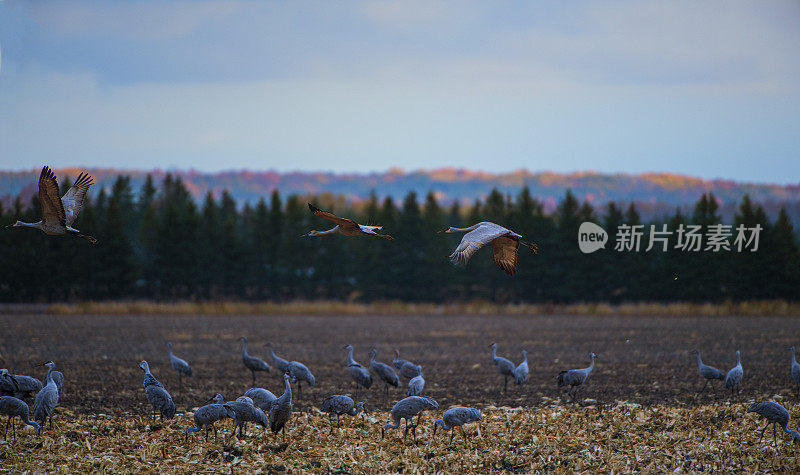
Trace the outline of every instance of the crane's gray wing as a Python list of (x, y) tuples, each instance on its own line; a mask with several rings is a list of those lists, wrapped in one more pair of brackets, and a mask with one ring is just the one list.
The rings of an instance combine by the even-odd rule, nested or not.
[(474, 253), (486, 244), (498, 237), (507, 234), (509, 230), (493, 223), (483, 223), (477, 228), (465, 234), (457, 248), (449, 257), (454, 264), (459, 265), (465, 265)]
[(42, 209), (42, 219), (46, 224), (66, 226), (66, 217), (64, 207), (59, 195), (59, 190), (55, 174), (49, 167), (45, 166), (41, 172), (39, 180), (39, 198)]
[(75, 182), (61, 199), (66, 215), (66, 223), (69, 227), (74, 222), (81, 210), (84, 202), (85, 196), (89, 188), (93, 183), (92, 177), (85, 173), (81, 173)]
[(505, 235), (492, 239), (493, 253), (493, 259), (496, 265), (510, 275), (514, 275), (516, 271), (517, 258), (518, 254), (518, 249), (520, 244), (518, 240)]
[(354, 221), (350, 219), (340, 217), (336, 215), (329, 211), (322, 210), (316, 207), (310, 203), (308, 203), (309, 208), (312, 213), (317, 216), (335, 223), (339, 225), (340, 227), (358, 231), (362, 231), (359, 225)]

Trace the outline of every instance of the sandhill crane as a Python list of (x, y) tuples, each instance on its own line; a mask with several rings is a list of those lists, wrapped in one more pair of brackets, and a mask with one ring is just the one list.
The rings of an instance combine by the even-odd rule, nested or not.
[(59, 396), (61, 395), (63, 387), (64, 377), (62, 372), (58, 371), (53, 371), (52, 373), (52, 377), (57, 387), (58, 392)]
[(277, 432), (282, 431), (282, 439), (285, 443), (285, 426), (292, 414), (292, 397), (290, 380), (291, 376), (288, 371), (284, 375), (285, 388), (284, 392), (275, 402), (272, 406), (269, 415), (270, 429), (274, 433), (277, 440)]
[(737, 359), (737, 364), (730, 370), (728, 372), (725, 377), (725, 384), (726, 388), (731, 389), (733, 395), (734, 391), (738, 397), (740, 393), (740, 385), (743, 375), (743, 370), (740, 359), (740, 351), (738, 350), (736, 351)]
[(348, 345), (343, 348), (348, 350), (348, 354), (346, 364), (348, 371), (356, 385), (356, 389), (357, 391), (359, 386), (363, 386), (365, 389), (369, 389), (372, 383), (371, 375), (367, 369), (353, 359), (353, 345)]
[(290, 375), (292, 382), (296, 382), (298, 386), (298, 399), (301, 395), (301, 384), (304, 380), (311, 387), (315, 386), (315, 377), (305, 365), (297, 361), (290, 361), (286, 370)]
[(538, 245), (523, 241), (522, 236), (506, 228), (490, 222), (481, 222), (466, 228), (448, 227), (440, 232), (445, 233), (466, 232), (457, 248), (449, 257), (453, 264), (465, 266), (473, 254), (487, 243), (491, 242), (493, 249), (493, 260), (497, 266), (510, 275), (514, 275), (516, 271), (518, 249), (521, 243), (534, 253), (538, 253)]
[(255, 375), (256, 371), (261, 371), (270, 372), (270, 367), (266, 362), (260, 358), (247, 354), (247, 345), (248, 345), (246, 337), (242, 337), (239, 340), (243, 342), (242, 353), (242, 361), (245, 367), (252, 372), (253, 384), (255, 386)]
[(273, 404), (277, 398), (271, 391), (261, 388), (252, 388), (247, 390), (244, 395), (250, 398), (256, 407), (258, 407), (268, 414)]
[[(402, 419), (405, 419), (406, 423), (403, 439), (404, 440), (410, 428), (415, 441), (416, 441), (415, 430), (421, 419), (422, 411), (433, 409), (438, 409), (439, 405), (435, 400), (429, 397), (417, 396), (409, 396), (397, 402), (392, 408), (391, 415), (393, 422), (385, 425), (382, 429), (382, 438), (385, 437), (385, 431), (399, 427)], [(417, 423), (413, 425), (413, 416), (418, 415)]]
[(161, 420), (174, 418), (176, 412), (176, 408), (171, 396), (162, 384), (154, 377), (150, 371), (149, 364), (144, 360), (140, 362), (139, 366), (144, 372), (144, 377), (143, 384), (146, 396), (153, 409), (152, 415), (155, 422), (156, 418), (156, 413), (160, 414)]
[(289, 361), (281, 358), (276, 355), (273, 348), (273, 344), (270, 342), (266, 345), (269, 349), (270, 355), (273, 361), (273, 365), (279, 370), (281, 375), (287, 371), (289, 366)]
[(385, 395), (388, 395), (388, 390), (389, 384), (397, 388), (399, 384), (399, 379), (397, 374), (392, 367), (384, 363), (376, 361), (376, 357), (378, 353), (378, 349), (372, 349), (370, 355), (370, 367), (385, 384)]
[(797, 361), (795, 357), (795, 348), (793, 345), (791, 348), (790, 375), (797, 386), (797, 393), (800, 397), (800, 365)]
[(196, 427), (190, 427), (186, 429), (186, 439), (188, 439), (190, 433), (197, 432), (205, 427), (205, 440), (208, 440), (208, 434), (210, 429), (214, 428), (215, 442), (217, 439), (217, 429), (214, 424), (218, 421), (228, 418), (235, 419), (236, 414), (232, 407), (223, 404), (223, 398), (221, 394), (217, 394), (205, 402), (215, 401), (214, 403), (205, 405), (197, 409), (193, 415), (194, 422)]
[(182, 376), (185, 375), (191, 377), (193, 372), (191, 366), (184, 360), (174, 355), (172, 349), (173, 346), (171, 342), (167, 342), (167, 347), (169, 351), (169, 357), (170, 363), (173, 369), (178, 373), (179, 379), (179, 388), (182, 389)]
[(581, 369), (576, 369), (559, 372), (557, 379), (558, 388), (570, 386), (566, 392), (572, 396), (572, 402), (576, 401), (579, 387), (587, 380), (594, 368), (595, 362), (597, 356), (594, 352), (590, 353), (591, 362), (589, 367)]
[(433, 434), (435, 435), (438, 426), (447, 431), (451, 431), (450, 443), (452, 443), (455, 432), (454, 428), (459, 427), (466, 443), (466, 436), (463, 427), (464, 424), (481, 421), (482, 417), (481, 413), (477, 408), (459, 406), (446, 410), (443, 415), (443, 418), (435, 421)]
[(33, 418), (42, 425), (49, 421), (50, 428), (52, 428), (52, 418), (54, 411), (59, 399), (59, 395), (57, 386), (52, 376), (52, 372), (55, 366), (54, 361), (49, 361), (38, 366), (48, 366), (48, 371), (46, 379), (46, 384), (36, 396), (33, 409)]
[(382, 226), (373, 226), (361, 225), (350, 219), (339, 217), (331, 212), (322, 210), (308, 202), (308, 207), (313, 214), (336, 224), (334, 227), (326, 231), (320, 231), (312, 230), (300, 237), (309, 237), (333, 234), (338, 234), (346, 236), (359, 236), (364, 235), (380, 237), (389, 240), (393, 240), (393, 237), (387, 234), (378, 234), (376, 230), (382, 230)]
[(422, 371), (420, 370), (419, 374), (413, 378), (409, 381), (407, 395), (410, 396), (419, 396), (422, 392), (424, 388), (425, 384), (424, 376)]
[(340, 415), (345, 414), (355, 416), (360, 412), (365, 410), (363, 402), (355, 403), (351, 397), (344, 395), (332, 395), (325, 399), (321, 405), (320, 410), (328, 414), (332, 434), (334, 429), (332, 419), (334, 415), (336, 416), (337, 428), (340, 426)]
[(417, 365), (410, 361), (403, 359), (399, 358), (399, 350), (395, 349), (395, 356), (392, 363), (395, 368), (399, 371), (399, 375), (409, 380), (417, 376), (421, 370), (421, 366)]
[(7, 375), (7, 379), (0, 378), (0, 395), (13, 396), (19, 399), (23, 399), (30, 396), (33, 393), (38, 393), (44, 386), (41, 381), (36, 378), (30, 376), (13, 374), (9, 373), (7, 369), (2, 369), (0, 372), (4, 371)]
[(529, 375), (529, 371), (527, 357), (527, 350), (522, 350), (523, 361), (514, 369), (513, 374), (516, 384), (520, 385), (527, 381)]
[(29, 406), (23, 401), (12, 396), (2, 396), (0, 399), (0, 415), (8, 416), (8, 418), (5, 429), (5, 439), (7, 443), (8, 438), (9, 426), (13, 432), (12, 440), (16, 440), (16, 434), (15, 423), (13, 422), (13, 418), (18, 417), (26, 424), (34, 427), (39, 435), (40, 431), (40, 425), (36, 422), (29, 419)]
[(93, 182), (89, 174), (81, 173), (70, 189), (65, 193), (63, 197), (59, 197), (59, 190), (56, 176), (50, 168), (45, 166), (40, 173), (38, 195), (42, 210), (42, 220), (35, 223), (26, 223), (18, 220), (13, 224), (6, 227), (26, 227), (39, 229), (49, 235), (57, 235), (72, 234), (85, 239), (94, 244), (98, 241), (93, 237), (82, 233), (71, 226), (82, 208), (86, 193)]
[(768, 426), (773, 424), (773, 434), (775, 447), (777, 445), (776, 429), (775, 424), (780, 425), (792, 438), (793, 442), (800, 442), (800, 433), (788, 429), (789, 413), (782, 405), (769, 401), (762, 401), (752, 404), (747, 411), (748, 413), (753, 412), (763, 417), (768, 421), (761, 433), (759, 444), (763, 439), (764, 434)]
[(253, 400), (248, 397), (241, 397), (236, 400), (224, 404), (234, 411), (234, 422), (235, 420), (234, 430), (231, 436), (235, 435), (238, 427), (238, 437), (242, 438), (244, 434), (244, 430), (247, 422), (253, 422), (260, 425), (265, 428), (269, 426), (269, 419), (265, 412), (254, 405)]
[(693, 353), (697, 355), (697, 362), (699, 373), (706, 381), (699, 394), (705, 390), (710, 381), (713, 388), (716, 391), (712, 381), (717, 380), (725, 380), (725, 373), (718, 369), (703, 363), (701, 357), (701, 351), (694, 349)]
[(515, 365), (509, 360), (503, 357), (497, 356), (497, 343), (493, 343), (489, 346), (492, 350), (492, 357), (497, 368), (499, 373), (504, 376), (504, 386), (503, 391), (506, 392), (509, 377), (514, 377)]

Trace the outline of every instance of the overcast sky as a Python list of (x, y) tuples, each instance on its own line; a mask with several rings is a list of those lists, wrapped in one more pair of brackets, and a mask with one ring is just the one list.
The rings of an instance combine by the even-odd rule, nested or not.
[(752, 181), (799, 183), (800, 175), (800, 2), (794, 1), (569, 1), (420, 1), (96, 2), (0, 1), (0, 169), (20, 169), (72, 165), (144, 168), (371, 171), (397, 167), (409, 169), (455, 166), (496, 172), (525, 168), (532, 170), (626, 172), (661, 171)]

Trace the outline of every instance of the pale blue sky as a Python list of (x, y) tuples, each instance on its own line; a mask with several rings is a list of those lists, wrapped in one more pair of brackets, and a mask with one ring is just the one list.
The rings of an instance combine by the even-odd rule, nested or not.
[(783, 183), (800, 183), (800, 1), (665, 1), (531, 2), (527, 1), (223, 2), (24, 2), (0, 1), (0, 169), (29, 169), (47, 165), (144, 168), (371, 171), (397, 166), (407, 169), (453, 166), (497, 172), (523, 168), (534, 170), (623, 172), (666, 171), (705, 177)]

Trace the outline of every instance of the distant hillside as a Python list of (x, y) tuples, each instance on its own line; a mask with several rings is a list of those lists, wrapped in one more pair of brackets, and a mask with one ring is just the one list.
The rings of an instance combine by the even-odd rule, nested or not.
[[(605, 174), (593, 172), (560, 173), (546, 172), (534, 173), (524, 170), (501, 174), (447, 168), (425, 171), (406, 172), (396, 169), (383, 172), (356, 174), (340, 174), (319, 172), (231, 171), (215, 173), (203, 173), (195, 171), (170, 171), (174, 175), (180, 176), (198, 200), (208, 191), (217, 194), (226, 188), (239, 203), (254, 202), (277, 189), (284, 195), (295, 193), (306, 194), (333, 193), (355, 201), (367, 198), (373, 189), (379, 197), (390, 196), (399, 199), (412, 190), (423, 196), (432, 190), (441, 202), (470, 202), (484, 197), (494, 188), (514, 196), (524, 185), (552, 211), (567, 189), (596, 206), (612, 201), (641, 203), (645, 215), (673, 212), (675, 207), (693, 204), (702, 193), (710, 191), (719, 199), (723, 214), (729, 214), (744, 194), (748, 193), (754, 201), (764, 204), (771, 213), (779, 204), (787, 204), (794, 215), (800, 201), (800, 184), (782, 185), (737, 182), (725, 180), (706, 180), (694, 177), (669, 173), (619, 174)], [(0, 171), (0, 197), (6, 207), (18, 193), (28, 198), (35, 193), (39, 169), (23, 172)], [(134, 189), (138, 190), (149, 172), (159, 183), (168, 172), (162, 170), (138, 171), (93, 168), (88, 170), (99, 186), (92, 187), (95, 194), (100, 186), (109, 188), (118, 174), (130, 175)], [(60, 179), (68, 176), (74, 179), (79, 169), (68, 168), (55, 170)]]

